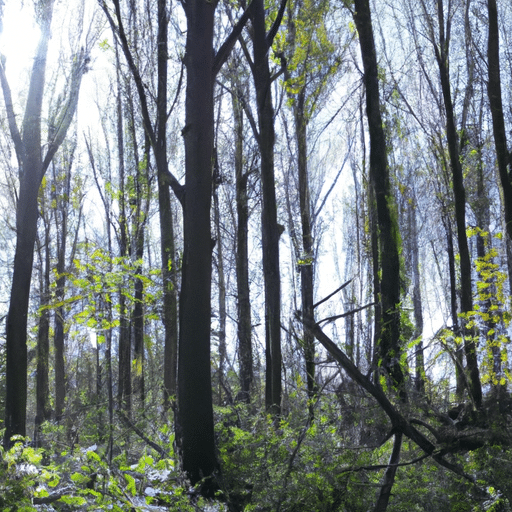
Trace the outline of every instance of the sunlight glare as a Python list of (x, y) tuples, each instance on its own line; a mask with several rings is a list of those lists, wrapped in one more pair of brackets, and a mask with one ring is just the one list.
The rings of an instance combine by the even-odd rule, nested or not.
[(0, 36), (0, 53), (6, 57), (6, 72), (9, 80), (13, 85), (19, 83), (22, 74), (31, 67), (40, 32), (34, 17), (33, 8), (27, 4), (14, 1), (7, 1), (4, 7), (3, 24), (3, 30)]

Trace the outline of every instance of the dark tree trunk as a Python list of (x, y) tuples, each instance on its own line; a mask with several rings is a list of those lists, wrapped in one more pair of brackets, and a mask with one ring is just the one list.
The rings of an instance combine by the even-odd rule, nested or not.
[[(20, 168), (20, 185), (16, 215), (17, 235), (10, 302), (7, 320), (6, 341), (6, 404), (4, 446), (9, 446), (11, 437), (16, 434), (26, 436), (27, 368), (27, 322), (29, 299), (38, 216), (38, 191), (43, 175), (43, 163), (41, 151), (41, 111), (50, 28), (54, 2), (49, 1), (41, 14), (41, 36), (32, 70), (23, 126), (22, 140), (16, 126), (11, 125), (15, 123), (14, 114), (10, 124), (11, 132), (15, 141)], [(4, 72), (2, 72), (2, 86), (6, 103), (10, 102), (10, 95)]]
[(387, 509), (391, 495), (392, 487), (393, 487), (400, 457), (402, 441), (402, 433), (400, 432), (395, 434), (393, 448), (388, 467), (385, 472), (383, 485), (382, 485), (376, 505), (373, 512), (385, 512)]
[[(65, 368), (65, 321), (66, 309), (62, 304), (65, 294), (66, 276), (65, 267), (68, 232), (68, 219), (69, 203), (71, 199), (71, 172), (76, 145), (73, 145), (70, 153), (66, 159), (66, 173), (63, 190), (58, 202), (59, 206), (55, 213), (55, 228), (57, 244), (57, 251), (55, 296), (59, 305), (55, 310), (54, 325), (54, 360), (55, 382), (55, 419), (60, 422), (64, 412), (67, 387)], [(53, 179), (56, 184), (59, 180), (58, 173), (58, 167), (53, 165)], [(76, 243), (76, 234), (75, 240), (69, 260), (73, 261)]]
[(401, 352), (400, 341), (400, 274), (399, 251), (400, 237), (394, 211), (387, 158), (386, 143), (380, 111), (380, 100), (377, 62), (371, 17), (368, 0), (355, 0), (354, 4), (355, 8), (354, 19), (359, 36), (364, 72), (364, 81), (366, 92), (366, 107), (370, 139), (370, 181), (374, 194), (379, 235), (378, 240), (379, 244), (380, 296), (381, 318), (380, 335), (378, 339), (378, 352), (382, 362), (382, 366), (389, 374), (394, 384), (400, 391), (401, 395), (405, 398), (404, 375), (399, 361)]
[(247, 183), (249, 173), (244, 173), (243, 130), (243, 108), (241, 104), (241, 98), (243, 98), (243, 92), (240, 84), (236, 84), (236, 93), (232, 98), (235, 127), (235, 166), (237, 221), (236, 252), (237, 306), (238, 328), (237, 326), (240, 375), (240, 393), (239, 398), (243, 401), (250, 402), (251, 388), (253, 380), (253, 365), (252, 342), (251, 314), (249, 280), (248, 239), (248, 227), (249, 213)]
[(119, 0), (114, 0), (115, 13), (117, 25), (106, 6), (102, 6), (113, 31), (119, 34), (123, 52), (135, 82), (140, 102), (141, 113), (146, 134), (149, 138), (153, 151), (157, 168), (159, 212), (161, 240), (161, 253), (163, 288), (163, 320), (165, 332), (164, 365), (164, 407), (166, 411), (170, 404), (170, 399), (176, 395), (176, 383), (178, 331), (176, 289), (176, 273), (173, 224), (169, 185), (173, 188), (180, 202), (184, 202), (184, 187), (169, 173), (167, 161), (167, 142), (166, 134), (167, 120), (169, 115), (167, 101), (167, 72), (168, 46), (167, 37), (168, 23), (167, 0), (158, 0), (157, 71), (158, 76), (156, 109), (157, 109), (155, 128), (150, 117), (145, 86), (127, 40), (123, 24)]
[(50, 295), (50, 224), (46, 222), (45, 229), (45, 234), (43, 244), (39, 244), (38, 250), (40, 263), (40, 307), (37, 346), (36, 394), (36, 410), (34, 440), (36, 446), (41, 446), (41, 428), (43, 423), (51, 418), (51, 410), (49, 406), (49, 337), (50, 313), (48, 308)]
[[(218, 381), (219, 385), (219, 404), (222, 404), (222, 390), (224, 386), (224, 382), (225, 368), (227, 356), (226, 343), (226, 319), (227, 315), (226, 306), (226, 286), (224, 268), (224, 263), (222, 233), (220, 209), (218, 193), (218, 183), (214, 184), (213, 198), (214, 206), (213, 205), (215, 233), (217, 253), (217, 259), (216, 263), (218, 282), (218, 330), (217, 335), (218, 339), (219, 355)], [(220, 179), (217, 160), (215, 155), (215, 163), (214, 178)]]
[[(300, 266), (302, 310), (302, 314), (306, 317), (312, 317), (313, 313), (314, 295), (314, 248), (312, 227), (311, 206), (308, 167), (307, 162), (307, 117), (305, 111), (305, 91), (304, 88), (298, 96), (294, 105), (294, 115), (297, 144), (297, 152), (300, 215), (302, 231), (302, 247), (303, 253), (300, 257), (302, 262)], [(317, 390), (315, 378), (315, 339), (313, 335), (308, 329), (304, 328), (303, 333), (304, 355), (309, 402), (310, 418), (314, 417), (314, 407), (313, 398)]]
[(508, 235), (512, 241), (512, 174), (511, 169), (512, 157), (508, 150), (502, 100), (500, 73), (499, 46), (499, 34), (497, 4), (496, 0), (487, 0), (488, 10), (489, 26), (488, 39), (488, 71), (489, 75), (488, 86), (488, 93), (491, 110), (493, 126), (493, 131), (500, 178), (503, 191), (503, 206), (505, 214), (505, 222)]
[[(184, 207), (184, 246), (179, 318), (180, 322), (178, 368), (178, 436), (183, 468), (193, 485), (210, 476), (218, 466), (215, 451), (210, 361), (211, 274), (212, 254), (212, 245), (210, 229), (210, 209), (212, 189), (213, 123), (213, 36), (215, 4), (204, 0), (190, 0), (183, 4), (187, 20), (186, 56), (185, 61), (187, 72), (186, 103), (186, 123), (182, 132), (185, 144), (186, 188)], [(207, 494), (211, 491), (206, 481), (202, 491)]]
[(416, 210), (417, 206), (415, 202), (411, 201), (409, 208), (409, 238), (413, 286), (412, 297), (414, 313), (414, 321), (415, 327), (413, 335), (414, 339), (420, 338), (418, 342), (415, 346), (415, 388), (418, 393), (423, 394), (425, 390), (425, 374), (424, 357), (423, 342), (421, 338), (423, 333), (423, 321), (420, 276), (418, 231)]
[(269, 51), (270, 47), (265, 29), (265, 12), (263, 0), (253, 0), (252, 20), (254, 61), (252, 69), (256, 93), (259, 133), (259, 146), (261, 158), (262, 220), (262, 233), (263, 269), (265, 293), (265, 340), (266, 362), (266, 408), (275, 414), (279, 414), (281, 406), (281, 327), (280, 322), (281, 302), (281, 290), (279, 260), (279, 239), (281, 234), (277, 220), (277, 209), (274, 168), (274, 143), (275, 139), (274, 118), (271, 90), (271, 78), (269, 64)]
[[(138, 276), (143, 272), (142, 267), (139, 266), (135, 271), (134, 285), (135, 289), (134, 294), (134, 305), (131, 319), (133, 334), (134, 363), (135, 365), (133, 379), (133, 393), (139, 396), (141, 404), (144, 405), (145, 395), (144, 360), (145, 360), (144, 327), (144, 281)], [(135, 238), (134, 242), (135, 248), (135, 259), (138, 261), (142, 260), (144, 253), (145, 231), (146, 220), (148, 215), (150, 190), (147, 169), (149, 158), (150, 145), (147, 139), (144, 154), (144, 161), (140, 162), (136, 156), (137, 165), (136, 188), (136, 216)], [(145, 175), (141, 172), (145, 162)]]
[[(435, 56), (438, 64), (446, 118), (446, 127), (448, 147), (452, 172), (452, 179), (455, 204), (455, 212), (460, 262), (461, 304), (461, 312), (466, 313), (473, 310), (471, 275), (471, 264), (466, 232), (466, 197), (456, 129), (451, 95), (448, 62), (449, 39), (445, 39), (444, 24), (444, 12), (443, 1), (438, 1), (439, 39), (439, 45), (434, 45)], [(482, 392), (475, 344), (472, 336), (463, 326), (464, 346), (469, 377), (470, 393), (477, 407), (482, 404)]]
[[(132, 393), (131, 380), (131, 345), (127, 303), (124, 289), (127, 283), (123, 283), (119, 288), (119, 313), (120, 317), (118, 345), (118, 376), (118, 403), (120, 408), (130, 415), (131, 411), (131, 398)], [(125, 192), (124, 134), (120, 69), (119, 54), (116, 47), (117, 97), (116, 101), (117, 119), (117, 137), (119, 196), (118, 202), (119, 214), (119, 233), (118, 237), (119, 255), (122, 259), (128, 256), (127, 224)]]
[(159, 213), (161, 241), (161, 252), (163, 287), (164, 294), (163, 301), (163, 317), (165, 329), (164, 362), (164, 410), (168, 408), (175, 399), (177, 392), (178, 338), (177, 273), (175, 254), (174, 223), (169, 186), (166, 180), (169, 173), (167, 159), (167, 129), (168, 107), (167, 103), (168, 47), (168, 16), (166, 0), (158, 0), (158, 29), (157, 42), (158, 46), (157, 61), (158, 78), (157, 99), (157, 124), (153, 148), (157, 168)]

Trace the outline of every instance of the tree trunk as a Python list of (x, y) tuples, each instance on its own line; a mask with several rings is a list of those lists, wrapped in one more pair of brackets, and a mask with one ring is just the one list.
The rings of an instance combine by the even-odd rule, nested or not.
[(165, 331), (164, 360), (164, 411), (168, 408), (175, 399), (177, 392), (178, 338), (177, 272), (175, 253), (174, 224), (169, 187), (167, 180), (168, 171), (167, 154), (167, 126), (168, 110), (167, 99), (168, 23), (167, 0), (158, 0), (158, 27), (157, 42), (158, 46), (157, 61), (158, 82), (157, 93), (157, 125), (155, 138), (152, 142), (158, 174), (158, 194), (161, 246), (162, 275), (163, 283), (163, 316)]
[(502, 101), (500, 73), (499, 46), (499, 34), (497, 4), (496, 0), (487, 0), (488, 10), (489, 26), (488, 39), (488, 71), (489, 75), (488, 84), (488, 94), (492, 117), (494, 139), (500, 179), (503, 191), (503, 205), (505, 213), (505, 219), (506, 229), (509, 237), (512, 241), (512, 180), (511, 165), (512, 159), (507, 147), (507, 140)]
[(274, 168), (274, 142), (275, 138), (274, 119), (271, 90), (271, 80), (269, 64), (269, 46), (265, 29), (265, 12), (263, 0), (253, 0), (254, 6), (252, 16), (254, 63), (252, 68), (255, 88), (259, 131), (259, 146), (261, 158), (262, 220), (262, 233), (263, 269), (265, 293), (265, 340), (266, 362), (266, 408), (274, 414), (279, 415), (281, 406), (281, 327), (280, 322), (281, 302), (281, 290), (279, 260), (279, 239), (281, 234), (277, 220), (277, 209)]
[[(14, 139), (19, 141), (17, 151), (20, 168), (20, 185), (16, 215), (16, 223), (17, 233), (11, 293), (7, 322), (6, 343), (6, 404), (4, 446), (9, 446), (11, 437), (16, 434), (26, 436), (27, 370), (27, 321), (32, 270), (38, 218), (38, 191), (43, 175), (43, 163), (41, 151), (41, 111), (44, 86), (47, 54), (53, 8), (53, 1), (49, 1), (44, 4), (40, 17), (41, 36), (32, 70), (23, 126), (22, 141), (14, 135), (12, 126), (10, 131)], [(2, 73), (2, 85), (7, 104), (6, 81), (4, 73)]]
[[(471, 275), (471, 264), (466, 233), (466, 197), (463, 179), (462, 165), (461, 163), (451, 95), (447, 51), (449, 41), (445, 41), (443, 2), (439, 0), (438, 11), (440, 34), (439, 47), (435, 44), (434, 49), (439, 69), (441, 85), (446, 116), (446, 128), (449, 154), (452, 171), (453, 189), (455, 204), (455, 212), (460, 262), (461, 302), (461, 312), (466, 313), (473, 310)], [(469, 377), (470, 393), (477, 407), (482, 404), (482, 392), (475, 344), (471, 333), (466, 331), (463, 325), (464, 347)]]
[[(139, 277), (144, 269), (140, 266), (135, 269), (134, 286), (134, 305), (131, 320), (133, 335), (134, 365), (133, 378), (133, 390), (134, 394), (139, 396), (141, 405), (144, 406), (145, 396), (145, 389), (144, 366), (145, 354), (144, 331), (144, 281)], [(136, 261), (141, 261), (144, 255), (145, 230), (146, 222), (148, 215), (150, 196), (150, 187), (148, 173), (148, 168), (150, 145), (146, 135), (146, 141), (143, 160), (141, 163), (136, 155), (136, 209), (135, 214), (136, 224), (133, 230), (135, 239), (133, 242), (135, 247), (135, 257)], [(143, 167), (145, 170), (145, 176), (142, 172)]]
[(388, 167), (386, 143), (380, 111), (380, 98), (376, 55), (370, 9), (368, 0), (355, 0), (354, 20), (358, 31), (364, 70), (364, 81), (366, 92), (366, 109), (370, 139), (370, 181), (374, 194), (379, 236), (378, 240), (379, 244), (380, 296), (381, 318), (380, 335), (378, 339), (378, 349), (383, 368), (388, 372), (394, 385), (398, 388), (403, 398), (405, 397), (404, 376), (400, 363), (401, 348), (400, 343), (400, 274), (399, 251), (400, 238), (394, 210)]
[(415, 327), (413, 335), (414, 340), (420, 338), (418, 342), (415, 346), (415, 388), (418, 393), (424, 394), (425, 388), (425, 374), (424, 357), (423, 342), (421, 338), (423, 333), (423, 322), (419, 259), (419, 250), (417, 220), (416, 210), (417, 206), (414, 200), (410, 202), (409, 209), (409, 237), (412, 273), (412, 280), (413, 288), (412, 295), (414, 314), (414, 321)]
[[(295, 133), (296, 131), (299, 195), (299, 201), (302, 232), (302, 247), (303, 253), (300, 257), (301, 261), (300, 266), (302, 310), (304, 316), (309, 317), (313, 315), (314, 293), (314, 250), (312, 226), (310, 192), (307, 159), (307, 118), (305, 112), (305, 97), (306, 91), (303, 89), (297, 98), (294, 107)], [(315, 378), (315, 339), (313, 335), (308, 329), (303, 328), (303, 337), (304, 353), (310, 418), (314, 417), (314, 407), (313, 398), (317, 390)]]
[(243, 93), (241, 84), (235, 83), (236, 93), (232, 97), (234, 119), (235, 145), (235, 168), (237, 217), (236, 254), (237, 310), (238, 326), (237, 326), (240, 375), (240, 391), (239, 398), (246, 403), (250, 401), (253, 376), (252, 332), (249, 279), (248, 240), (248, 228), (249, 212), (247, 187), (248, 173), (244, 173), (243, 130), (243, 108), (241, 104)]
[(51, 411), (49, 405), (49, 334), (50, 316), (48, 307), (50, 296), (50, 226), (48, 222), (45, 226), (45, 235), (43, 245), (39, 244), (38, 250), (40, 263), (40, 306), (37, 345), (36, 395), (36, 410), (34, 440), (35, 446), (41, 446), (41, 428), (43, 423), (51, 418)]
[[(223, 381), (225, 373), (225, 368), (227, 356), (226, 343), (226, 320), (227, 316), (226, 305), (226, 286), (224, 270), (224, 263), (222, 233), (218, 192), (218, 183), (214, 184), (213, 198), (214, 206), (213, 205), (215, 233), (217, 252), (218, 299), (218, 330), (217, 335), (218, 339), (219, 355), (218, 381), (219, 385), (219, 405), (223, 403), (221, 399), (224, 385)], [(220, 179), (216, 154), (214, 160), (215, 164), (214, 177), (216, 181)]]
[[(127, 304), (125, 292), (126, 282), (124, 277), (125, 282), (119, 287), (119, 317), (120, 315), (118, 346), (118, 392), (117, 396), (119, 407), (130, 416), (131, 412), (131, 398), (132, 393), (131, 380), (131, 344)], [(119, 218), (119, 232), (118, 237), (119, 255), (122, 259), (128, 256), (127, 219), (126, 215), (124, 147), (124, 134), (120, 69), (119, 54), (116, 47), (116, 68), (117, 90), (116, 109), (117, 117), (116, 121), (117, 125), (118, 180), (119, 192), (118, 198)]]
[(6, 331), (6, 408), (4, 446), (8, 446), (12, 435), (19, 434), (24, 436), (26, 432), (27, 371), (27, 320), (35, 241), (37, 232), (38, 210), (38, 192), (43, 177), (56, 152), (62, 143), (75, 113), (82, 76), (87, 70), (86, 63), (88, 58), (84, 48), (73, 59), (70, 82), (66, 86), (63, 105), (59, 112), (52, 112), (50, 118), (54, 123), (48, 131), (48, 143), (43, 147), (46, 151), (44, 157), (41, 136), (41, 115), (47, 55), (54, 0), (39, 1), (36, 7), (38, 21), (41, 31), (40, 39), (33, 64), (26, 104), (22, 130), (17, 127), (10, 88), (5, 75), (5, 59), (0, 59), (0, 81), (2, 86), (10, 131), (15, 147), (19, 168), (20, 180), (16, 217), (16, 226), (17, 230), (11, 294)]
[[(210, 476), (218, 466), (215, 450), (210, 361), (210, 341), (212, 244), (210, 230), (210, 209), (212, 189), (213, 123), (213, 36), (215, 4), (204, 0), (190, 0), (183, 4), (187, 20), (186, 54), (185, 59), (187, 74), (185, 127), (182, 132), (185, 144), (185, 167), (186, 176), (184, 210), (184, 246), (179, 318), (180, 322), (178, 368), (178, 436), (183, 468), (193, 485)], [(203, 482), (202, 492), (207, 495), (213, 492), (210, 481)]]
[(394, 441), (393, 448), (388, 467), (385, 472), (383, 485), (382, 485), (376, 505), (373, 512), (386, 512), (389, 501), (397, 470), (397, 466), (400, 461), (400, 456), (402, 441), (402, 433), (399, 432), (394, 435)]

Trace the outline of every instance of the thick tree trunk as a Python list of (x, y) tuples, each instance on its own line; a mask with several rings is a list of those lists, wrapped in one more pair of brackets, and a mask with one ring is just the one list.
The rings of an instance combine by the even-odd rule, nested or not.
[[(190, 0), (183, 4), (187, 20), (186, 63), (187, 74), (185, 127), (182, 131), (185, 143), (186, 189), (184, 205), (184, 246), (179, 318), (180, 322), (178, 368), (178, 438), (181, 451), (182, 465), (193, 485), (210, 476), (218, 466), (215, 453), (210, 360), (211, 275), (212, 247), (210, 228), (210, 209), (212, 189), (213, 123), (213, 33), (215, 4), (204, 0)], [(214, 489), (209, 488), (209, 482), (203, 482), (203, 493), (208, 494)]]
[(388, 372), (394, 384), (405, 397), (404, 376), (399, 360), (401, 351), (400, 342), (400, 274), (399, 251), (400, 237), (394, 211), (386, 149), (386, 143), (380, 111), (380, 98), (376, 55), (370, 10), (368, 0), (355, 0), (354, 20), (358, 31), (364, 70), (364, 81), (366, 92), (366, 106), (370, 139), (370, 181), (375, 197), (375, 204), (379, 234), (380, 291), (381, 321), (380, 335), (378, 339), (378, 349), (383, 368)]
[[(53, 8), (53, 1), (47, 1), (41, 13), (41, 36), (32, 70), (23, 126), (22, 142), (16, 127), (17, 136), (11, 131), (17, 145), (20, 169), (20, 185), (16, 215), (17, 235), (10, 302), (7, 320), (6, 341), (6, 404), (4, 446), (9, 446), (11, 437), (16, 434), (26, 436), (27, 370), (27, 321), (35, 242), (37, 230), (38, 212), (38, 191), (43, 175), (43, 164), (41, 150), (41, 111), (44, 86), (47, 54)], [(7, 86), (5, 76), (2, 72), (2, 85), (7, 104)]]
[(22, 131), (17, 126), (10, 89), (5, 74), (5, 60), (0, 58), (0, 80), (3, 90), (10, 132), (15, 146), (18, 161), (20, 182), (16, 215), (17, 238), (14, 261), (12, 285), (6, 332), (6, 409), (4, 446), (9, 446), (11, 436), (17, 434), (26, 435), (27, 371), (27, 321), (35, 239), (36, 239), (38, 215), (38, 192), (43, 177), (56, 152), (62, 143), (75, 113), (82, 76), (86, 70), (87, 55), (84, 48), (74, 57), (70, 82), (66, 87), (64, 104), (59, 112), (52, 112), (51, 123), (44, 158), (41, 136), (41, 113), (45, 79), (46, 63), (54, 0), (47, 0), (37, 3), (37, 20), (40, 26), (41, 34), (32, 69), (23, 122)]

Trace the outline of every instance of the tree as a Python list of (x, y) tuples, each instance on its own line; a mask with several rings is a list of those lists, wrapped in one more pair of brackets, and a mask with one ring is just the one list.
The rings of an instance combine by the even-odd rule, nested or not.
[(502, 100), (500, 71), (498, 13), (497, 4), (496, 0), (488, 0), (487, 4), (488, 10), (489, 27), (488, 32), (488, 49), (487, 53), (488, 61), (488, 94), (492, 118), (492, 122), (497, 161), (500, 179), (503, 191), (503, 201), (505, 216), (505, 223), (508, 236), (512, 241), (512, 159), (511, 154), (508, 150)]
[(390, 182), (385, 135), (380, 110), (380, 99), (377, 60), (369, 4), (368, 0), (355, 0), (353, 17), (358, 32), (364, 71), (364, 82), (366, 93), (366, 110), (370, 140), (370, 154), (369, 175), (375, 206), (378, 237), (378, 263), (380, 298), (377, 307), (380, 311), (380, 325), (376, 326), (378, 345), (378, 356), (381, 360), (381, 366), (388, 373), (394, 384), (404, 397), (404, 375), (399, 361), (401, 352), (400, 341), (400, 266), (399, 251), (400, 239)]
[(282, 0), (275, 20), (268, 32), (266, 30), (266, 18), (263, 0), (253, 0), (251, 16), (252, 26), (253, 59), (246, 53), (252, 71), (256, 95), (256, 102), (258, 117), (258, 132), (257, 136), (260, 152), (260, 174), (262, 194), (261, 222), (262, 230), (262, 255), (265, 292), (265, 342), (266, 364), (266, 407), (276, 415), (280, 413), (281, 403), (281, 290), (279, 262), (279, 241), (282, 229), (277, 220), (277, 207), (275, 185), (274, 152), (275, 133), (271, 86), (273, 79), (270, 72), (269, 53), (283, 16), (287, 0)]
[[(329, 83), (339, 66), (341, 48), (337, 49), (335, 43), (329, 40), (326, 25), (326, 21), (332, 12), (330, 3), (326, 1), (315, 4), (308, 1), (288, 1), (286, 24), (287, 32), (282, 55), (285, 80), (284, 86), (288, 97), (293, 116), (295, 141), (297, 154), (296, 159), (301, 233), (301, 237), (294, 237), (298, 269), (300, 273), (302, 314), (309, 318), (313, 313), (314, 297), (315, 255), (317, 251), (316, 230), (315, 220), (319, 212), (315, 211), (314, 197), (311, 190), (311, 174), (308, 163), (309, 151), (308, 142), (308, 127), (318, 108), (320, 100), (329, 88)], [(314, 337), (308, 329), (304, 329), (302, 335), (308, 393), (310, 398), (310, 413), (313, 414), (313, 398), (316, 392), (315, 371), (315, 348)]]
[(37, 2), (37, 20), (41, 33), (30, 77), (30, 83), (21, 131), (17, 125), (10, 88), (5, 73), (5, 61), (3, 57), (0, 69), (0, 76), (11, 136), (13, 140), (19, 167), (19, 191), (16, 215), (17, 234), (11, 294), (7, 324), (6, 342), (7, 350), (6, 399), (6, 428), (3, 445), (8, 446), (14, 434), (26, 435), (27, 373), (27, 320), (33, 262), (38, 216), (38, 191), (44, 175), (56, 152), (62, 143), (73, 118), (76, 109), (82, 76), (87, 70), (88, 57), (87, 50), (83, 48), (75, 55), (73, 65), (66, 88), (65, 100), (60, 110), (54, 114), (55, 123), (49, 131), (47, 144), (43, 150), (41, 118), (48, 48), (54, 4), (54, 0)]
[(239, 59), (233, 59), (230, 75), (234, 92), (232, 96), (232, 105), (234, 121), (235, 144), (234, 164), (235, 168), (237, 224), (236, 245), (237, 314), (237, 327), (239, 359), (240, 387), (240, 399), (249, 402), (251, 397), (251, 391), (254, 375), (253, 366), (251, 311), (249, 279), (249, 252), (248, 235), (249, 213), (248, 182), (252, 169), (244, 169), (244, 92), (246, 88), (239, 77), (237, 68), (239, 63)]
[[(466, 313), (473, 311), (472, 285), (471, 280), (471, 263), (466, 234), (466, 197), (460, 153), (452, 99), (448, 58), (450, 45), (452, 12), (447, 13), (445, 26), (444, 3), (440, 0), (437, 4), (438, 42), (435, 36), (434, 26), (424, 3), (422, 5), (429, 29), (430, 40), (433, 46), (436, 60), (438, 67), (445, 113), (446, 117), (446, 133), (451, 170), (457, 232), (457, 238), (460, 258), (461, 312)], [(482, 392), (475, 344), (472, 335), (463, 327), (464, 346), (469, 377), (470, 394), (478, 408), (482, 403)]]
[[(163, 285), (163, 320), (165, 332), (164, 377), (164, 406), (169, 408), (171, 397), (176, 396), (177, 368), (178, 326), (176, 292), (176, 269), (172, 209), (169, 188), (169, 184), (182, 204), (184, 199), (184, 188), (169, 171), (167, 157), (167, 121), (174, 107), (168, 112), (167, 88), (168, 58), (168, 21), (169, 17), (166, 0), (159, 0), (157, 10), (158, 25), (156, 45), (157, 69), (156, 114), (152, 122), (148, 97), (139, 65), (135, 59), (136, 53), (130, 46), (127, 34), (124, 26), (120, 3), (118, 0), (113, 1), (114, 13), (111, 12), (106, 2), (101, 2), (101, 6), (113, 31), (119, 39), (123, 53), (133, 78), (139, 99), (143, 124), (155, 158), (157, 174), (160, 227), (161, 266)], [(135, 16), (135, 4), (131, 4), (132, 16)]]

